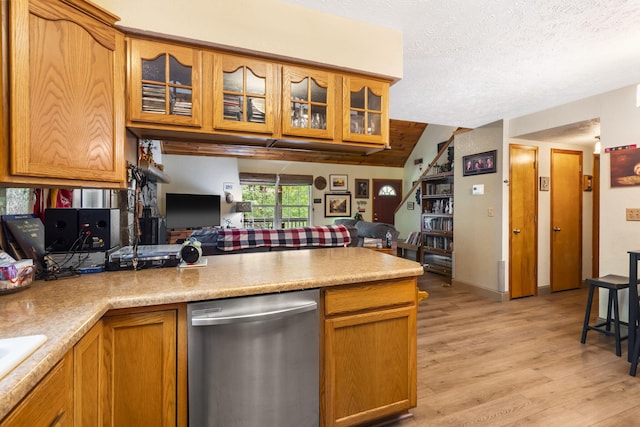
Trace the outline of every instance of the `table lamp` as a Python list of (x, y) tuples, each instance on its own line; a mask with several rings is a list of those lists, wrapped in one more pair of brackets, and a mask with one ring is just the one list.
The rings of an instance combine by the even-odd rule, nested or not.
[[(236, 202), (236, 212), (247, 213), (252, 212), (252, 202), (250, 201), (239, 201), (241, 202)], [(242, 223), (244, 228), (244, 214), (243, 219)]]

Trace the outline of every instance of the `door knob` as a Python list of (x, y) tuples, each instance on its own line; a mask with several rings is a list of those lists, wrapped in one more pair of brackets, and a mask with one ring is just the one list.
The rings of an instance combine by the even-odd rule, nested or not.
[(516, 234), (520, 234), (521, 230), (516, 228), (517, 229), (513, 229), (513, 233)]
[(561, 231), (560, 227), (554, 227), (553, 230), (554, 232), (558, 232)]

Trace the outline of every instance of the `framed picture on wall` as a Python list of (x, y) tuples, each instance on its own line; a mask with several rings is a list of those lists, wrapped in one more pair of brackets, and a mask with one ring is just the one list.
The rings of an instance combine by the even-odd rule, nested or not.
[(355, 198), (369, 198), (369, 179), (355, 179), (355, 188), (356, 186), (355, 194)]
[(329, 176), (330, 186), (329, 191), (348, 191), (348, 176), (345, 174), (333, 174)]
[(348, 194), (325, 194), (325, 217), (351, 217), (351, 194), (347, 193)]
[(491, 173), (496, 173), (497, 150), (490, 151), (466, 156), (463, 156), (463, 176), (468, 176)]

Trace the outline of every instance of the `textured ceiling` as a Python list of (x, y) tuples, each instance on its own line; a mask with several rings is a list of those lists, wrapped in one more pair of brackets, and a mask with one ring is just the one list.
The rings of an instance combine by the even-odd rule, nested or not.
[(398, 30), (403, 33), (403, 79), (391, 88), (390, 118), (394, 119), (473, 128), (501, 119), (510, 119), (640, 82), (640, 0), (282, 0), (289, 3), (352, 19)]

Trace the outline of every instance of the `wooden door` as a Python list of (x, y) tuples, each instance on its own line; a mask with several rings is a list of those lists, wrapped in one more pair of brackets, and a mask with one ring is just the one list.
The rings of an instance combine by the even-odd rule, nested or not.
[(102, 406), (104, 395), (103, 342), (103, 331), (102, 320), (98, 322), (74, 347), (74, 373), (73, 377), (74, 383), (74, 425), (81, 426), (102, 426)]
[(0, 427), (52, 426), (59, 427), (69, 427), (74, 425), (72, 408), (73, 404), (73, 355), (69, 351), (58, 364), (54, 366), (51, 370), (33, 389), (7, 417), (2, 420)]
[(124, 36), (106, 23), (113, 17), (102, 11), (95, 20), (81, 10), (83, 2), (74, 2), (73, 7), (58, 1), (32, 0), (10, 2), (10, 34), (21, 37), (10, 37), (11, 119), (10, 173), (17, 177), (30, 177), (24, 181), (32, 184), (40, 182), (49, 184), (71, 180), (101, 182), (101, 186), (116, 187), (125, 186), (126, 166), (124, 155), (124, 97), (125, 49)]
[(252, 59), (241, 56), (222, 54), (215, 54), (213, 112), (214, 127), (218, 129), (225, 129), (234, 131), (253, 132), (272, 134), (274, 129), (275, 88), (275, 81), (276, 67), (274, 63)]
[(104, 406), (105, 426), (175, 426), (177, 422), (177, 383), (176, 344), (177, 322), (175, 309), (144, 313), (135, 313), (104, 318), (104, 334), (105, 362), (107, 385), (107, 400)]
[(389, 83), (387, 82), (346, 75), (343, 80), (343, 123), (342, 140), (347, 141), (389, 144), (389, 122), (388, 115), (389, 93)]
[(581, 284), (582, 273), (582, 151), (551, 149), (551, 262), (551, 291), (559, 291), (579, 288)]
[(284, 135), (288, 135), (326, 139), (335, 139), (335, 117), (336, 93), (337, 87), (336, 82), (338, 78), (335, 73), (309, 68), (289, 66), (282, 66), (282, 131)]
[(372, 218), (373, 222), (379, 222), (391, 224), (395, 224), (395, 211), (402, 198), (402, 180), (381, 180), (373, 179), (373, 207)]
[(170, 125), (200, 127), (202, 119), (201, 107), (202, 89), (201, 83), (202, 69), (202, 53), (200, 49), (166, 43), (133, 38), (129, 40), (130, 51), (129, 92), (130, 90), (128, 117), (130, 121), (136, 121)]
[(325, 320), (325, 347), (334, 357), (327, 357), (325, 368), (325, 379), (327, 387), (327, 402), (325, 418), (327, 426), (354, 426), (401, 412), (415, 406), (415, 388), (412, 382), (415, 350), (416, 306), (410, 306), (357, 314)]
[(537, 295), (537, 213), (538, 209), (537, 188), (537, 163), (538, 151), (537, 147), (514, 145), (510, 145), (510, 177), (509, 181), (510, 237), (509, 284), (510, 298), (516, 298)]

